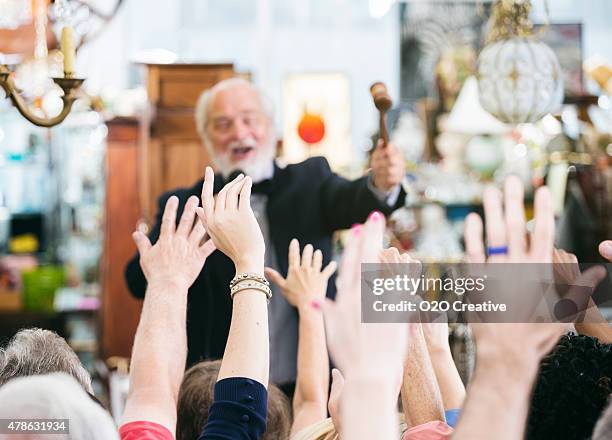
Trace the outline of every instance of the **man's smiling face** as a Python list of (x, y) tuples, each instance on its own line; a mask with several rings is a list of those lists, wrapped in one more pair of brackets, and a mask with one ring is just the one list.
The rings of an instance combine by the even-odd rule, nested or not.
[(275, 152), (275, 145), (272, 122), (264, 110), (261, 98), (253, 86), (247, 83), (237, 82), (215, 91), (209, 103), (206, 131), (206, 140), (208, 148), (213, 152), (215, 164), (222, 174), (229, 175), (232, 171), (239, 169), (252, 176), (255, 181), (263, 168), (268, 169)]

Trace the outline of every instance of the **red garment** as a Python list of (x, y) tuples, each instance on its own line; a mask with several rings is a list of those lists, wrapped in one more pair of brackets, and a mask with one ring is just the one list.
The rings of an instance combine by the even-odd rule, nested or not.
[(173, 434), (165, 427), (157, 423), (146, 421), (136, 421), (134, 422), (126, 423), (119, 428), (119, 432), (121, 440), (174, 440)]
[(406, 431), (403, 436), (402, 440), (445, 440), (450, 439), (454, 430), (444, 422), (438, 421), (434, 421), (413, 427)]

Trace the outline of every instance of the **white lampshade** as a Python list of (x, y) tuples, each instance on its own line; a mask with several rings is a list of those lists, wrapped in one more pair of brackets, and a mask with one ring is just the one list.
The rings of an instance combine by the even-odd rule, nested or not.
[(560, 65), (554, 52), (547, 45), (532, 38), (513, 37), (495, 42), (485, 47), (480, 54), (478, 62), (478, 83), (482, 107), (503, 122), (515, 123), (536, 122), (547, 114), (558, 110), (563, 100), (563, 82)]
[(474, 76), (467, 78), (447, 119), (442, 128), (444, 131), (462, 134), (474, 135), (485, 134), (501, 134), (509, 131), (509, 127), (494, 117), (482, 107), (479, 98), (478, 82)]

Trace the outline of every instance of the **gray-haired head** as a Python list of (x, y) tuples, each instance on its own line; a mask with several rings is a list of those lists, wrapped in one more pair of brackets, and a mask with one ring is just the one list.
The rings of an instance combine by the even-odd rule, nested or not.
[(66, 439), (95, 440), (115, 440), (119, 438), (114, 422), (108, 413), (97, 403), (92, 400), (74, 378), (63, 373), (16, 378), (0, 388), (0, 419), (68, 419), (69, 435), (63, 434), (47, 434), (43, 436), (30, 438), (43, 438), (47, 440)]
[(210, 158), (218, 171), (227, 177), (235, 170), (240, 170), (251, 177), (256, 182), (271, 177), (273, 172), (273, 162), (276, 151), (276, 138), (274, 130), (274, 122), (272, 101), (261, 90), (243, 78), (230, 78), (219, 82), (201, 94), (195, 109), (195, 119), (197, 130)]
[(258, 95), (263, 110), (271, 124), (274, 120), (274, 106), (272, 101), (266, 93), (252, 83), (243, 78), (237, 77), (233, 77), (221, 81), (217, 83), (212, 87), (203, 91), (198, 99), (195, 110), (195, 118), (197, 131), (205, 145), (209, 143), (208, 139), (207, 128), (209, 120), (209, 110), (210, 104), (215, 95), (220, 92), (236, 86), (246, 86), (254, 90)]
[(37, 328), (20, 330), (4, 348), (0, 349), (0, 387), (13, 378), (59, 372), (68, 374), (76, 379), (87, 392), (92, 393), (91, 377), (82, 365), (79, 359), (75, 353), (62, 337), (51, 331)]

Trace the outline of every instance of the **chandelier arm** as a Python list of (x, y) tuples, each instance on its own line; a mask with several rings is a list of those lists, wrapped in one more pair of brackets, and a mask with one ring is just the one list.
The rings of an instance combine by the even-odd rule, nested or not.
[(56, 78), (52, 79), (65, 91), (62, 97), (63, 105), (61, 112), (57, 115), (51, 118), (45, 118), (34, 115), (29, 109), (27, 104), (23, 98), (18, 92), (6, 68), (0, 67), (0, 85), (4, 90), (6, 95), (24, 118), (33, 124), (42, 127), (49, 128), (59, 124), (64, 121), (67, 116), (70, 112), (73, 104), (76, 99), (76, 95), (75, 90), (80, 86), (83, 81), (82, 79), (62, 78)]
[(87, 43), (97, 38), (105, 29), (105, 25), (109, 23), (116, 15), (124, 0), (117, 0), (116, 3), (111, 12), (107, 13), (102, 12), (91, 5), (88, 1), (80, 0), (72, 0), (73, 3), (79, 6), (86, 7), (91, 14), (101, 19), (104, 23), (96, 32), (89, 34), (84, 34), (80, 40), (76, 48), (77, 51)]
[(113, 9), (110, 13), (106, 13), (102, 12), (93, 6), (87, 1), (81, 0), (72, 0), (75, 4), (87, 7), (92, 14), (102, 19), (107, 22), (113, 19), (121, 5), (124, 0), (118, 0)]

